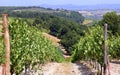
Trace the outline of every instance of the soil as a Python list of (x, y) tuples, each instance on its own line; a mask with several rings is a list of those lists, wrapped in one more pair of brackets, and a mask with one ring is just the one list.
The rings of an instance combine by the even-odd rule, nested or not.
[[(40, 71), (35, 72), (32, 74), (29, 73), (28, 75), (93, 75), (93, 71), (87, 67), (87, 66), (80, 63), (71, 63), (68, 62), (64, 63), (48, 63), (41, 67), (43, 68), (39, 70)], [(110, 65), (110, 69), (111, 75), (120, 75), (120, 62), (111, 62)], [(2, 68), (0, 65), (0, 75), (2, 75)], [(23, 73), (22, 75), (24, 75)]]
[(112, 61), (110, 64), (110, 71), (111, 75), (120, 75), (120, 60), (118, 61)]
[(71, 63), (67, 62), (65, 63), (49, 63), (42, 67), (42, 70), (41, 75), (93, 75), (92, 71), (87, 67), (86, 66), (79, 63)]
[[(42, 67), (42, 72), (41, 70), (40, 75), (94, 75), (95, 73), (95, 71), (89, 68), (87, 68), (89, 67), (84, 64), (78, 63), (73, 63), (67, 62), (65, 63), (48, 63), (43, 66)], [(114, 62), (110, 63), (110, 71), (111, 75), (120, 75), (120, 63), (114, 63), (116, 62), (112, 63)]]
[(48, 39), (52, 41), (53, 45), (58, 46), (60, 41), (60, 39), (51, 35), (47, 33), (42, 32), (44, 33), (42, 33), (43, 35), (44, 36)]

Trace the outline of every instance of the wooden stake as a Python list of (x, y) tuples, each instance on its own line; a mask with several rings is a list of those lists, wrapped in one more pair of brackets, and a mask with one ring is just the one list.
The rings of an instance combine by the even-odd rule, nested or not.
[(104, 71), (103, 75), (107, 75), (107, 47), (106, 43), (107, 37), (107, 24), (105, 24), (104, 27), (104, 69), (103, 73)]
[(5, 70), (5, 75), (10, 75), (10, 46), (9, 35), (8, 24), (8, 20), (7, 19), (8, 15), (6, 14), (2, 14), (3, 25), (4, 31), (4, 36), (5, 50), (6, 54), (5, 55), (6, 59), (5, 64), (6, 65)]

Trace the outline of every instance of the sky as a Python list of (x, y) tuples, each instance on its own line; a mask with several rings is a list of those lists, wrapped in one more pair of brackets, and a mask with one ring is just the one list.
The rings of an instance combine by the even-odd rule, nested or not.
[(39, 6), (43, 4), (50, 5), (65, 5), (69, 4), (76, 5), (91, 5), (104, 4), (120, 4), (120, 0), (0, 0), (0, 6)]

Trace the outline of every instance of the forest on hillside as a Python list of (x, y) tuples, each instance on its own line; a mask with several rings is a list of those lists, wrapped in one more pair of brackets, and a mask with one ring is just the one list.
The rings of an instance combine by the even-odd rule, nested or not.
[(60, 42), (65, 48), (69, 53), (71, 53), (70, 48), (78, 41), (79, 37), (84, 35), (83, 31), (86, 30), (87, 30), (87, 26), (82, 25), (83, 20), (84, 22), (84, 18), (81, 13), (80, 15), (78, 12), (68, 10), (60, 9), (62, 10), (58, 9), (54, 9), (54, 10), (49, 8), (35, 7), (0, 7), (0, 13), (6, 13), (10, 16), (9, 17), (19, 18), (23, 18), (28, 24), (28, 25), (32, 26), (36, 26), (37, 28), (41, 30), (46, 31), (51, 34), (61, 39), (61, 42)]

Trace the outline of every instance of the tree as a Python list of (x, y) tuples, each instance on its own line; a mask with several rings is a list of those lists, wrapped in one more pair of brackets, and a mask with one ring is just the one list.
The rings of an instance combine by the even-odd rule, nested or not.
[[(45, 14), (45, 13), (40, 16), (34, 20), (33, 25), (38, 27), (38, 28), (43, 30), (44, 29), (45, 29), (52, 35), (57, 37), (61, 39), (61, 42), (60, 43), (66, 48), (67, 52), (68, 50), (71, 54), (72, 50), (73, 49), (70, 49), (73, 45), (77, 43), (77, 40), (79, 40), (80, 36), (84, 36), (84, 34), (83, 30), (86, 30), (87, 28), (87, 26), (80, 25), (81, 22), (82, 24), (83, 19), (82, 15), (79, 14), (75, 12), (72, 13), (71, 11), (71, 13), (66, 15), (65, 12), (59, 12), (62, 14), (59, 14), (55, 13), (55, 15), (49, 14)], [(76, 22), (77, 21), (79, 22)]]
[(100, 23), (103, 25), (106, 23), (108, 24), (108, 29), (112, 31), (113, 34), (116, 34), (117, 31), (117, 34), (120, 30), (120, 17), (115, 13), (117, 12), (110, 12), (106, 13), (103, 17), (103, 18)]

